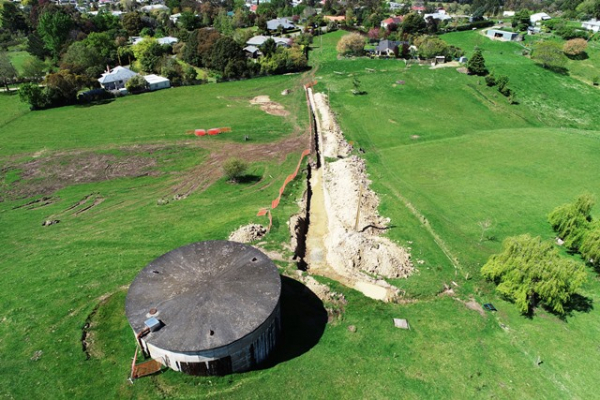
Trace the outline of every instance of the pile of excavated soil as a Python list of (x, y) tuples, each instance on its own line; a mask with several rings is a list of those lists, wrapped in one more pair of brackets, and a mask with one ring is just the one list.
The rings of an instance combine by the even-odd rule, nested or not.
[(279, 116), (289, 116), (289, 111), (285, 110), (284, 106), (276, 102), (271, 101), (269, 96), (265, 95), (257, 96), (249, 101), (253, 105), (260, 105), (261, 110), (269, 114)]
[(315, 106), (318, 110), (320, 126), (320, 134), (322, 142), (320, 144), (322, 147), (321, 151), (324, 157), (333, 158), (341, 158), (346, 157), (352, 152), (352, 147), (345, 139), (342, 132), (339, 127), (332, 112), (328, 105), (327, 95), (315, 92), (314, 97)]
[[(347, 157), (351, 149), (335, 121), (324, 95), (320, 94), (309, 95), (313, 104), (317, 109), (319, 137), (323, 169), (323, 198), (328, 220), (328, 233), (324, 238), (327, 262), (338, 274), (354, 279), (357, 283), (373, 281), (365, 272), (373, 276), (391, 278), (406, 277), (412, 272), (413, 266), (408, 252), (388, 239), (378, 235), (387, 228), (389, 220), (379, 215), (377, 211), (379, 200), (375, 192), (369, 189), (369, 181), (364, 160), (356, 156)], [(325, 157), (336, 157), (341, 158), (333, 162), (326, 162)], [(360, 205), (360, 211), (357, 224), (357, 211)]]
[(242, 243), (249, 243), (260, 239), (267, 233), (267, 229), (261, 225), (257, 224), (248, 224), (250, 225), (241, 226), (235, 231), (230, 234), (229, 240)]
[[(368, 188), (370, 182), (367, 178), (365, 161), (356, 156), (352, 156), (348, 158), (327, 164), (324, 173), (325, 204), (328, 210), (329, 224), (329, 234), (326, 240), (328, 251), (328, 262), (348, 270), (360, 270), (368, 273), (390, 278), (407, 277), (413, 269), (409, 253), (386, 238), (378, 236), (378, 232), (385, 229), (390, 220), (380, 216), (377, 211), (379, 200), (376, 194)], [(356, 225), (356, 220), (359, 198), (360, 200), (360, 214)]]

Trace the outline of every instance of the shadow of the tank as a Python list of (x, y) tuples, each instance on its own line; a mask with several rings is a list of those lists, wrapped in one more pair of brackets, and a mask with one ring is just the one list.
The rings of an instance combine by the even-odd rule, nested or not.
[(267, 360), (255, 369), (266, 369), (300, 356), (307, 352), (317, 344), (322, 336), (328, 320), (328, 315), (322, 302), (316, 294), (303, 284), (289, 277), (281, 276), (282, 285), (281, 304), (281, 313), (282, 329), (279, 342)]

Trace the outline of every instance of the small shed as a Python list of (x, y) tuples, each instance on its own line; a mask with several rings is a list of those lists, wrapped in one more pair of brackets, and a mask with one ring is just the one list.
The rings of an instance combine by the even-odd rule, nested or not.
[(153, 91), (170, 87), (170, 83), (169, 79), (164, 77), (152, 74), (144, 76), (144, 78), (148, 84), (149, 91)]
[(518, 33), (500, 30), (494, 29), (489, 29), (486, 34), (490, 38), (494, 40), (513, 41), (517, 39)]

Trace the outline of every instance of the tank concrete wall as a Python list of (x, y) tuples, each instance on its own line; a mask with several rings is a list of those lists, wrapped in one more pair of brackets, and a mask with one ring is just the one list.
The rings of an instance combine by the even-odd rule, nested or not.
[(246, 371), (265, 361), (277, 343), (281, 328), (280, 303), (278, 303), (273, 312), (256, 330), (242, 338), (226, 346), (197, 352), (173, 352), (159, 348), (147, 342), (142, 337), (141, 342), (144, 351), (152, 358), (160, 362), (171, 369), (197, 375), (221, 375), (229, 373)]

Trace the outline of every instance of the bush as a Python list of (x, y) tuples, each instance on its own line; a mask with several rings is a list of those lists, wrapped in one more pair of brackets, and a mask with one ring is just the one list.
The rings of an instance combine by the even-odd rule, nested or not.
[(148, 89), (148, 84), (146, 80), (140, 75), (136, 75), (126, 82), (125, 87), (129, 93), (135, 94), (140, 93)]
[(229, 158), (223, 165), (223, 170), (226, 178), (229, 181), (236, 183), (244, 176), (246, 171), (248, 167), (247, 163), (240, 159), (236, 158)]
[(356, 33), (352, 33), (342, 37), (338, 42), (336, 49), (339, 55), (355, 55), (359, 56), (363, 54), (365, 45), (365, 40), (360, 34)]
[(490, 74), (485, 77), (486, 86), (487, 85), (488, 87), (492, 87), (496, 85), (496, 79), (494, 75), (492, 74)]
[(560, 315), (565, 313), (565, 306), (575, 292), (587, 279), (586, 271), (583, 265), (570, 259), (561, 258), (558, 251), (551, 242), (544, 242), (538, 237), (533, 238), (528, 235), (507, 238), (503, 244), (503, 252), (492, 256), (480, 271), (484, 277), (493, 281), (498, 285), (496, 290), (505, 297), (515, 302), (521, 313), (528, 314), (539, 304), (544, 305)]
[(585, 39), (578, 38), (572, 39), (567, 41), (563, 46), (563, 52), (571, 58), (578, 58), (585, 54), (587, 46), (587, 42)]

